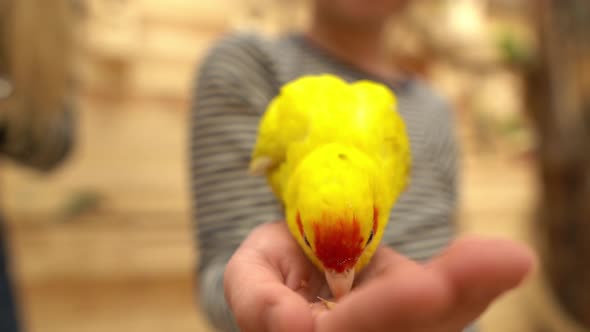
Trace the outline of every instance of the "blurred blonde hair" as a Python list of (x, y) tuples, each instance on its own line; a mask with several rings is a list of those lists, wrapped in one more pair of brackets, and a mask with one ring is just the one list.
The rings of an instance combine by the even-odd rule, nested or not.
[(72, 25), (71, 0), (0, 0), (0, 22), (3, 26), (2, 50), (7, 61), (6, 73), (13, 86), (13, 94), (1, 103), (4, 120), (9, 123), (7, 135), (26, 132), (34, 135), (47, 126), (49, 121), (55, 117), (55, 113), (62, 112), (67, 95), (70, 76), (69, 70), (72, 40)]

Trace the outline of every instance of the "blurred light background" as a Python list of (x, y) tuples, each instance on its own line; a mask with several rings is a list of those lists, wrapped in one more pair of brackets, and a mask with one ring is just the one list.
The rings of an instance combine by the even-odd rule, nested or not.
[[(272, 0), (72, 0), (72, 28), (76, 32), (75, 57), (69, 65), (73, 73), (79, 123), (77, 146), (71, 158), (49, 177), (4, 161), (1, 170), (2, 205), (6, 212), (18, 292), (27, 326), (30, 332), (209, 331), (194, 305), (193, 274), (196, 259), (190, 223), (187, 151), (188, 109), (193, 73), (213, 40), (228, 32), (241, 29), (255, 29), (270, 35), (306, 25), (305, 2)], [(463, 232), (500, 236), (527, 242), (531, 241), (529, 224), (535, 207), (537, 188), (533, 152), (534, 136), (525, 114), (523, 78), (514, 65), (529, 56), (536, 41), (522, 0), (422, 0), (391, 26), (391, 44), (395, 61), (427, 78), (454, 103), (463, 153), (462, 194), (460, 220)], [(540, 278), (535, 277), (522, 288), (497, 302), (483, 318), (483, 332), (578, 331), (571, 319), (565, 317)], [(43, 0), (16, 0), (33, 4)]]

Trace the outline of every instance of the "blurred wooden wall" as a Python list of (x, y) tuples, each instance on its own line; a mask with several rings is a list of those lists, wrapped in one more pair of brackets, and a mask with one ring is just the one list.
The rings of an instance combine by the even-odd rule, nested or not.
[(590, 267), (587, 263), (590, 259), (590, 25), (590, 3), (583, 0), (555, 0), (535, 3), (534, 12), (540, 46), (536, 60), (527, 70), (528, 102), (538, 138), (537, 146), (539, 166), (538, 173), (540, 192), (535, 224), (544, 275), (552, 295), (565, 313), (586, 329), (590, 329)]
[(75, 83), (78, 125), (75, 151), (63, 166), (51, 174), (41, 174), (4, 161), (1, 174), (3, 208), (7, 218), (13, 257), (13, 271), (19, 291), (23, 314), (28, 330), (33, 332), (154, 331), (207, 331), (206, 323), (199, 318), (194, 291), (194, 270), (197, 259), (192, 238), (186, 158), (188, 129), (186, 119), (192, 79), (198, 62), (212, 41), (230, 29), (228, 20), (234, 14), (224, 7), (223, 1), (90, 0), (78, 1), (75, 9), (77, 50), (72, 67)]
[(226, 0), (210, 1), (176, 0), (165, 1), (157, 0), (86, 0), (80, 33), (81, 49), (77, 70), (83, 93), (105, 99), (136, 99), (177, 103), (186, 101), (195, 68), (213, 40), (230, 31), (254, 29), (269, 33), (280, 31), (285, 27), (300, 26), (305, 19), (303, 1), (282, 2), (273, 0)]
[(148, 0), (129, 0), (125, 1), (103, 0), (90, 0), (86, 2), (79, 38), (81, 51), (77, 70), (83, 94), (105, 99), (126, 100), (162, 101), (176, 103), (186, 101), (196, 65), (212, 41), (228, 30), (228, 21), (236, 14), (232, 9), (228, 0), (211, 1), (197, 1), (175, 0), (166, 1)]

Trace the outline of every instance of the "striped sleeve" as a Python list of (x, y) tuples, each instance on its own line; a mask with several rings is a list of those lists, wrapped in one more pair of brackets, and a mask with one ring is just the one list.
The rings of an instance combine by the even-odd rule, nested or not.
[(233, 331), (237, 330), (232, 316), (225, 301), (223, 286), (223, 275), (226, 263), (237, 248), (253, 228), (262, 223), (278, 220), (281, 216), (279, 206), (263, 179), (248, 176), (247, 171), (251, 150), (255, 141), (259, 118), (275, 90), (272, 80), (271, 69), (261, 50), (244, 38), (228, 37), (217, 44), (204, 61), (198, 74), (192, 106), (191, 131), (191, 181), (195, 214), (196, 233), (200, 256), (199, 265), (199, 296), (202, 308), (214, 326), (222, 331)]
[[(445, 189), (441, 196), (446, 200), (446, 205), (452, 208), (448, 216), (455, 217), (453, 213), (457, 204), (459, 183), (458, 173), (459, 175), (460, 154), (453, 117), (454, 113), (450, 105), (441, 99), (439, 104), (441, 105), (438, 112), (433, 112), (433, 118), (431, 122), (430, 138), (432, 150), (433, 164), (438, 165), (440, 181)], [(449, 220), (448, 223), (453, 223), (453, 220)]]

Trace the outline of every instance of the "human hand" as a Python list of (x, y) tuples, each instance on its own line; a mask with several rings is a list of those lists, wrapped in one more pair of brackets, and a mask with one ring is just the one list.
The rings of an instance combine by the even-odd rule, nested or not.
[(289, 233), (284, 223), (263, 224), (251, 233), (231, 259), (226, 268), (224, 284), (227, 300), (242, 332), (304, 332), (309, 331), (326, 332), (389, 331), (418, 332), (459, 332), (476, 319), (495, 298), (518, 285), (532, 268), (534, 259), (532, 253), (523, 246), (504, 240), (495, 240), (471, 237), (458, 240), (439, 256), (425, 264), (418, 264), (384, 247), (379, 248), (370, 264), (359, 275), (352, 292), (343, 297), (331, 311), (316, 300), (318, 296), (329, 297), (329, 289), (322, 274), (310, 262)]

